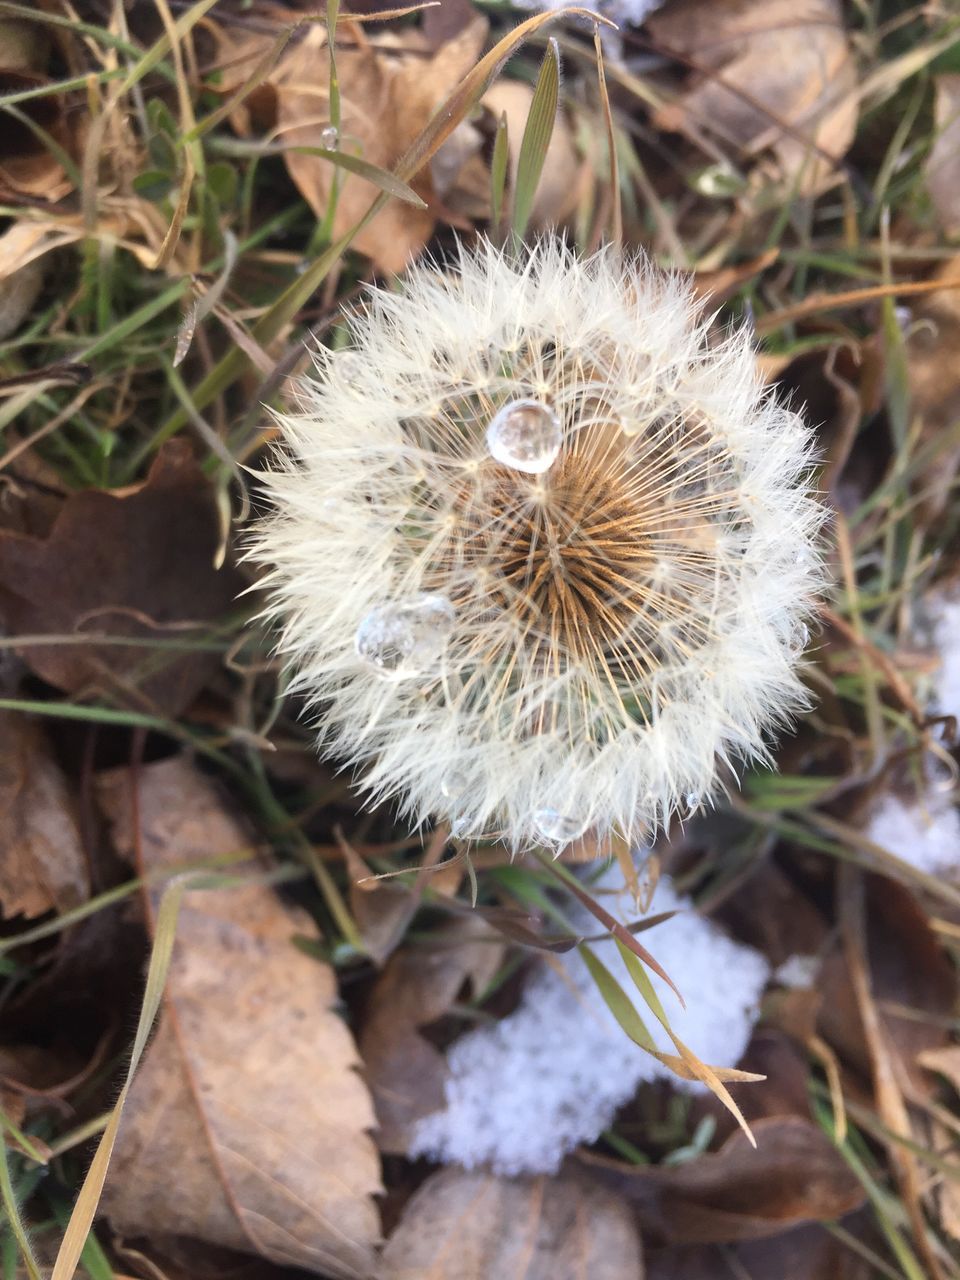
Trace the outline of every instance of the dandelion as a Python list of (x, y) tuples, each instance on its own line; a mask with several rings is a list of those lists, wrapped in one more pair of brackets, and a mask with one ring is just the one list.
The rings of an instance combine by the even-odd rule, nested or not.
[(447, 818), (459, 836), (559, 848), (590, 830), (603, 842), (614, 832), (636, 842), (717, 795), (721, 765), (769, 755), (765, 736), (805, 702), (797, 668), (820, 575), (816, 539), (823, 513), (809, 489), (811, 439), (800, 418), (761, 390), (749, 337), (743, 330), (716, 339), (685, 282), (609, 248), (585, 260), (552, 240), (513, 256), (484, 241), (462, 252), (455, 270), (415, 265), (396, 292), (375, 289), (350, 321), (351, 350), (317, 352), (318, 375), (299, 386), (299, 410), (280, 417), (288, 450), (264, 480), (273, 508), (258, 532), (253, 554), (268, 565), (269, 610), (282, 621), (280, 645), (316, 715), (323, 749), (353, 765), (371, 799), (393, 798), (412, 821)]

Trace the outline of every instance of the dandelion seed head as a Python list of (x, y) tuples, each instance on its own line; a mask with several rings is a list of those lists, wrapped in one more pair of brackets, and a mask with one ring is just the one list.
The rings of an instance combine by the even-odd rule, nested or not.
[[(499, 837), (511, 845), (562, 844), (586, 830), (646, 838), (693, 794), (702, 805), (718, 790), (718, 763), (766, 756), (765, 736), (805, 702), (795, 667), (820, 577), (816, 540), (823, 514), (809, 487), (811, 440), (800, 418), (761, 390), (746, 333), (716, 338), (682, 280), (608, 250), (583, 260), (556, 242), (543, 242), (517, 260), (483, 241), (451, 271), (415, 265), (397, 292), (375, 290), (349, 321), (353, 345), (348, 353), (318, 352), (316, 376), (301, 383), (296, 410), (280, 418), (288, 449), (264, 480), (272, 503), (252, 553), (269, 566), (266, 584), (296, 685), (315, 706), (323, 748), (351, 763), (371, 798), (394, 798), (410, 818), (447, 817), (462, 837)], [(379, 626), (392, 647), (381, 663), (369, 643)], [(413, 619), (432, 600), (438, 626)]]

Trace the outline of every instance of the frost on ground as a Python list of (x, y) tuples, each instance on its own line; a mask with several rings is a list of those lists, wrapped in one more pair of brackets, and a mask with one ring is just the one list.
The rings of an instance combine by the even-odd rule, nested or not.
[[(942, 783), (931, 786), (925, 795), (910, 800), (891, 793), (885, 794), (874, 808), (866, 828), (868, 838), (921, 872), (933, 875), (956, 874), (960, 871), (960, 816), (956, 808), (956, 790), (943, 791)], [(927, 692), (931, 714), (960, 716), (960, 598), (943, 594), (932, 594), (924, 603), (919, 640), (932, 648), (939, 662)]]
[(905, 862), (926, 874), (937, 875), (956, 871), (960, 866), (960, 817), (954, 803), (947, 797), (931, 794), (924, 803), (907, 802), (892, 794), (887, 794), (875, 808), (865, 831), (868, 838)]
[[(577, 951), (560, 958), (560, 972), (544, 963), (528, 983), (518, 1008), (502, 1020), (464, 1035), (449, 1050), (445, 1108), (420, 1121), (409, 1153), (471, 1168), (485, 1164), (504, 1175), (556, 1172), (564, 1155), (579, 1144), (595, 1141), (641, 1082), (665, 1076), (679, 1087), (696, 1090), (703, 1086), (681, 1080), (628, 1039), (608, 1010)], [(676, 1033), (705, 1061), (713, 1065), (734, 1065), (746, 1047), (769, 974), (768, 962), (756, 951), (733, 941), (702, 916), (663, 879), (658, 887), (652, 911), (680, 913), (644, 934), (644, 942), (685, 995), (685, 1013), (662, 980), (652, 978)], [(591, 944), (595, 953), (627, 990), (631, 986), (613, 941)], [(675, 1053), (674, 1047), (646, 1008), (637, 1005), (660, 1049)], [(613, 889), (623, 882), (615, 866), (594, 887)], [(590, 930), (586, 918), (578, 926)]]
[(939, 666), (933, 678), (933, 709), (942, 714), (960, 715), (960, 598), (938, 594), (928, 598), (926, 605), (926, 617), (929, 635), (939, 661)]

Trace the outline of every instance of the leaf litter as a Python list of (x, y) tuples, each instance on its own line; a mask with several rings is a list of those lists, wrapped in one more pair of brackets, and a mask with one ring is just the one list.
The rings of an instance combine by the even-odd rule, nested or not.
[[(9, 127), (0, 143), (0, 603), (3, 709), (0, 713), (0, 1095), (11, 1184), (32, 1233), (16, 1233), (5, 1200), (4, 1265), (50, 1270), (72, 1202), (81, 1232), (55, 1266), (82, 1256), (82, 1274), (277, 1278), (293, 1263), (323, 1277), (637, 1276), (689, 1280), (725, 1275), (956, 1280), (957, 1199), (955, 754), (956, 442), (956, 33), (933, 5), (890, 15), (881, 5), (684, 0), (629, 7), (607, 71), (625, 240), (692, 272), (727, 320), (756, 324), (763, 375), (820, 425), (825, 488), (837, 508), (836, 590), (808, 659), (819, 705), (780, 746), (780, 775), (755, 774), (728, 808), (687, 823), (656, 851), (668, 874), (736, 948), (757, 955), (757, 1021), (719, 1023), (715, 1051), (669, 1019), (711, 1061), (769, 1078), (730, 1090), (759, 1143), (756, 1152), (715, 1099), (666, 1078), (632, 1078), (643, 1051), (621, 1037), (620, 1093), (580, 1141), (553, 1146), (556, 1175), (518, 1177), (409, 1160), (417, 1132), (448, 1105), (458, 1053), (521, 1018), (541, 973), (575, 1004), (579, 939), (615, 973), (621, 956), (598, 923), (574, 929), (555, 875), (482, 847), (463, 860), (441, 831), (414, 841), (387, 810), (362, 814), (347, 784), (313, 763), (313, 750), (235, 565), (244, 534), (236, 474), (273, 432), (250, 406), (277, 398), (309, 332), (337, 346), (337, 304), (425, 249), (440, 258), (498, 209), (503, 232), (519, 190), (533, 230), (558, 226), (583, 249), (616, 224), (591, 40), (579, 23), (541, 14), (521, 34), (559, 39), (561, 99), (535, 193), (520, 161), (541, 50), (529, 48), (494, 75), (516, 42), (500, 9), (459, 3), (391, 19), (333, 8), (337, 81), (331, 89), (328, 23), (266, 5), (209, 7), (6, 11), (0, 18), (0, 96)], [(142, 1041), (99, 1208), (84, 1172), (115, 1100), (141, 995), (143, 956), (170, 940), (157, 906), (180, 874), (191, 875), (155, 1033)], [(536, 1056), (556, 1033), (589, 1053), (588, 1020), (555, 1013), (531, 1051), (494, 1071), (482, 1104), (532, 1140), (556, 1139), (536, 1110), (551, 1079)], [(673, 916), (643, 938), (697, 1015), (708, 988), (662, 945)], [(458, 1152), (489, 1148), (496, 1125), (473, 1124)], [(568, 862), (584, 887), (590, 863)]]

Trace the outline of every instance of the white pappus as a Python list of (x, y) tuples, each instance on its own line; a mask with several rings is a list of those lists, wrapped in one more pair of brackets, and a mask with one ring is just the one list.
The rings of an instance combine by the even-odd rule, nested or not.
[(286, 447), (263, 478), (272, 508), (255, 535), (252, 555), (268, 567), (264, 582), (296, 688), (311, 702), (324, 751), (355, 767), (358, 781), (372, 799), (393, 798), (409, 819), (447, 818), (463, 838), (497, 837), (517, 850), (536, 844), (558, 848), (590, 829), (601, 848), (614, 831), (634, 843), (717, 794), (718, 764), (768, 756), (764, 737), (806, 702), (796, 670), (821, 577), (817, 538), (824, 512), (811, 490), (811, 436), (801, 419), (762, 388), (746, 331), (717, 336), (684, 279), (610, 248), (585, 259), (552, 239), (513, 255), (482, 240), (449, 270), (427, 262), (413, 266), (394, 292), (375, 288), (349, 320), (350, 351), (318, 350), (316, 377), (300, 382), (297, 408), (279, 418)]

